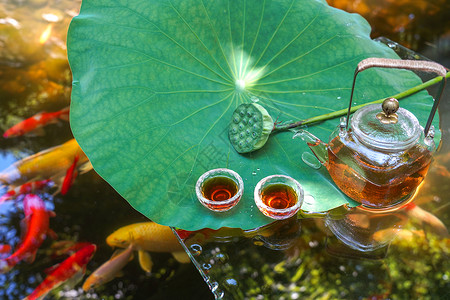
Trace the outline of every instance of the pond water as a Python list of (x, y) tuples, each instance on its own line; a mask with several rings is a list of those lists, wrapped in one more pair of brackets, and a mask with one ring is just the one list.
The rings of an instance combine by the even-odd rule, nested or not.
[[(235, 240), (228, 245), (219, 240), (219, 245), (212, 243), (207, 246), (213, 250), (219, 247), (229, 255), (240, 257), (232, 263), (248, 270), (240, 275), (249, 279), (238, 288), (240, 277), (233, 277), (231, 270), (224, 268), (215, 269), (206, 276), (205, 267), (208, 257), (196, 261), (197, 265), (180, 263), (168, 252), (152, 252), (153, 266), (151, 274), (140, 269), (137, 256), (126, 265), (123, 276), (86, 293), (82, 292), (81, 285), (51, 294), (53, 298), (151, 299), (213, 299), (213, 295), (203, 280), (211, 276), (221, 279), (229, 294), (237, 298), (247, 293), (256, 299), (291, 295), (272, 290), (264, 281), (254, 280), (250, 271), (258, 259), (264, 258), (275, 268), (280, 257), (289, 256), (294, 263), (286, 265), (285, 272), (265, 268), (265, 277), (282, 277), (282, 282), (303, 278), (305, 285), (293, 290), (295, 295), (313, 298), (337, 296), (327, 291), (340, 289), (341, 296), (353, 298), (450, 298), (450, 271), (449, 258), (450, 240), (423, 219), (411, 218), (405, 226), (404, 236), (397, 239), (386, 254), (387, 250), (375, 258), (386, 258), (369, 264), (354, 259), (354, 254), (334, 249), (351, 257), (337, 259), (330, 255), (330, 238), (320, 229), (322, 225), (312, 220), (302, 221), (302, 235), (295, 237), (296, 246), (289, 251), (277, 251), (276, 247), (264, 247), (267, 243), (262, 234), (256, 238)], [(8, 0), (0, 3), (0, 131), (4, 132), (17, 122), (43, 111), (59, 111), (70, 104), (71, 76), (67, 60), (65, 41), (70, 19), (78, 13), (81, 2), (69, 0)], [(77, 177), (66, 195), (54, 194), (55, 189), (51, 188), (40, 194), (47, 208), (57, 213), (50, 221), (50, 226), (58, 236), (57, 240), (47, 237), (39, 249), (33, 263), (21, 262), (10, 271), (0, 275), (0, 299), (19, 299), (29, 294), (45, 277), (44, 269), (62, 261), (65, 257), (53, 258), (52, 246), (59, 241), (77, 241), (97, 244), (97, 251), (87, 267), (89, 274), (110, 258), (114, 251), (106, 242), (106, 237), (121, 226), (149, 221), (136, 211), (92, 170)], [(374, 38), (382, 34), (448, 67), (450, 54), (450, 26), (448, 22), (450, 9), (448, 1), (383, 1), (374, 8), (370, 1), (330, 1), (330, 5), (362, 13), (372, 25)], [(446, 227), (450, 226), (448, 198), (450, 190), (450, 116), (449, 87), (441, 104), (440, 113), (443, 141), (441, 148), (428, 177), (417, 198), (416, 204), (440, 219)], [(72, 136), (68, 122), (61, 121), (45, 127), (44, 131), (31, 135), (9, 138), (0, 138), (0, 170), (4, 170), (16, 161), (71, 140)], [(0, 205), (0, 244), (16, 245), (20, 243), (21, 221), (24, 217), (21, 202), (8, 201)], [(46, 164), (49, 176), (66, 171), (72, 161), (59, 164), (52, 161)], [(237, 251), (244, 248), (252, 249), (250, 244), (258, 247), (251, 260), (248, 253)], [(186, 240), (192, 256), (195, 242)], [(0, 186), (0, 195), (6, 193), (8, 186)], [(367, 285), (367, 278), (375, 280)]]

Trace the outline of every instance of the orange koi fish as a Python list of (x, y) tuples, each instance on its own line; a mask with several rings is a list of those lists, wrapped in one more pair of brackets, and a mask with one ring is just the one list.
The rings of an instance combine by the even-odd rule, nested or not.
[(30, 262), (33, 262), (37, 251), (40, 246), (45, 239), (48, 233), (50, 233), (49, 224), (49, 217), (54, 216), (54, 212), (46, 210), (45, 205), (42, 199), (36, 195), (32, 194), (27, 194), (24, 199), (24, 208), (25, 216), (24, 223), (27, 229), (23, 241), (17, 250), (7, 258), (0, 260), (0, 273), (4, 273), (8, 271), (12, 268), (19, 262), (23, 260)]
[(81, 279), (85, 273), (87, 265), (92, 258), (96, 250), (96, 245), (92, 244), (87, 244), (62, 262), (47, 270), (48, 274), (44, 281), (38, 285), (34, 291), (23, 300), (41, 299), (51, 291), (70, 280), (74, 280), (75, 281)]
[(438, 235), (442, 237), (446, 238), (450, 237), (449, 231), (443, 222), (437, 217), (433, 214), (417, 206), (414, 202), (410, 202), (409, 204), (405, 205), (405, 211), (409, 217), (421, 221), (423, 225), (428, 225), (433, 232)]
[(52, 185), (52, 180), (48, 179), (46, 180), (29, 182), (17, 187), (9, 189), (4, 195), (0, 197), (0, 204), (5, 201), (11, 200), (17, 197), (17, 196), (31, 193), (37, 190), (41, 190), (46, 187), (50, 185)]
[(50, 148), (25, 158), (14, 163), (4, 170), (0, 172), (0, 183), (15, 185), (19, 185), (30, 181), (37, 180), (52, 179), (55, 183), (57, 178), (63, 177), (69, 167), (73, 164), (73, 160), (75, 156), (79, 155), (78, 169), (82, 169), (79, 174), (84, 173), (92, 169), (88, 159), (77, 143), (75, 139), (72, 139), (61, 145)]
[(82, 287), (84, 291), (88, 291), (89, 289), (97, 287), (114, 279), (121, 271), (128, 262), (132, 259), (134, 248), (134, 244), (130, 244), (127, 248), (116, 255), (103, 264), (97, 269), (87, 278)]
[(6, 138), (17, 137), (34, 131), (48, 124), (58, 122), (58, 120), (64, 120), (69, 121), (69, 107), (67, 107), (57, 112), (42, 112), (35, 115), (17, 124), (6, 130), (2, 137)]
[(76, 167), (79, 159), (79, 155), (76, 155), (74, 159), (73, 163), (68, 169), (64, 178), (61, 189), (61, 194), (63, 195), (67, 194), (68, 190), (69, 190), (78, 174), (77, 170), (76, 172)]

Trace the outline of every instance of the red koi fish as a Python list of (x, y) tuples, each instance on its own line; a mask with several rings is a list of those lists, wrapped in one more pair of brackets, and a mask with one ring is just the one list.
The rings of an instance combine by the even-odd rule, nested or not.
[(54, 266), (47, 271), (48, 275), (41, 284), (39, 284), (35, 290), (23, 300), (28, 300), (41, 299), (51, 291), (67, 281), (81, 279), (85, 273), (87, 265), (93, 256), (96, 250), (96, 245), (92, 244), (88, 244), (73, 254), (61, 263)]
[(45, 239), (48, 233), (51, 233), (49, 226), (49, 217), (54, 216), (54, 212), (46, 210), (45, 205), (42, 199), (36, 195), (32, 194), (27, 194), (24, 199), (24, 208), (25, 216), (24, 223), (27, 229), (23, 241), (17, 250), (8, 257), (4, 259), (0, 259), (0, 273), (4, 273), (8, 271), (12, 268), (19, 262), (23, 260), (30, 262), (33, 262), (37, 251), (40, 246)]
[(77, 170), (76, 172), (76, 167), (80, 156), (76, 155), (72, 164), (68, 169), (64, 178), (61, 189), (61, 194), (63, 195), (67, 194), (68, 190), (69, 190), (78, 174)]
[(56, 112), (42, 112), (35, 115), (13, 126), (4, 132), (3, 136), (4, 138), (17, 137), (29, 133), (38, 129), (48, 124), (57, 122), (58, 119), (69, 121), (69, 107), (68, 107)]
[(8, 256), (11, 251), (11, 246), (6, 244), (0, 244), (0, 258), (2, 258)]
[(47, 186), (52, 184), (52, 180), (48, 179), (46, 180), (29, 182), (14, 188), (8, 190), (4, 195), (0, 197), (0, 204), (5, 201), (11, 200), (17, 196), (31, 193), (37, 190), (41, 190)]

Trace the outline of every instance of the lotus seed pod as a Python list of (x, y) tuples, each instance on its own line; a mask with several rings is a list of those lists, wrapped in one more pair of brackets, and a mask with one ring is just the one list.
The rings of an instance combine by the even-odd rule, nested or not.
[[(242, 104), (237, 107), (233, 114), (231, 119), (233, 120), (229, 129), (229, 140), (237, 152), (242, 153), (246, 153), (254, 151), (261, 148), (267, 141), (269, 136), (272, 131), (274, 123), (271, 117), (264, 107), (255, 103), (248, 104)], [(239, 118), (239, 122), (235, 121)]]

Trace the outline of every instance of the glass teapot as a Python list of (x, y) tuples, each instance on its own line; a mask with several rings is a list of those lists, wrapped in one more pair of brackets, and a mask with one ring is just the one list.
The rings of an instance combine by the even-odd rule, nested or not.
[[(435, 147), (433, 139), (434, 135), (434, 128), (430, 125), (437, 108), (445, 83), (446, 69), (435, 62), (374, 58), (368, 58), (359, 63), (355, 72), (347, 117), (342, 117), (339, 125), (330, 137), (327, 145), (315, 136), (304, 130), (297, 131), (293, 138), (302, 138), (320, 161), (326, 168), (337, 186), (349, 197), (369, 208), (384, 208), (394, 206), (410, 198), (427, 173)], [(379, 67), (411, 69), (437, 73), (443, 77), (436, 99), (424, 130), (423, 130), (415, 116), (407, 110), (399, 107), (398, 101), (394, 98), (385, 99), (381, 106), (377, 104), (368, 105), (356, 111), (352, 117), (350, 129), (348, 124), (356, 78), (358, 73), (371, 67)]]

